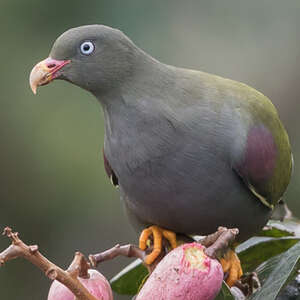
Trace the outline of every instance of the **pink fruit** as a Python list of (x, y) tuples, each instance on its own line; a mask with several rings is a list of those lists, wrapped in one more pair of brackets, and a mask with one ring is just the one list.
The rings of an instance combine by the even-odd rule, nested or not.
[[(112, 290), (109, 283), (104, 276), (97, 271), (91, 269), (87, 271), (91, 277), (86, 279), (79, 277), (80, 282), (84, 285), (91, 294), (100, 300), (113, 300)], [(66, 286), (55, 280), (52, 284), (50, 288), (47, 300), (75, 300), (75, 296)]]
[(192, 243), (188, 244), (185, 244), (173, 250), (165, 256), (161, 262), (157, 266), (144, 285), (135, 300), (211, 300), (215, 298), (221, 288), (223, 277), (223, 271), (221, 265), (217, 260), (209, 258), (204, 252), (204, 247), (197, 243)]

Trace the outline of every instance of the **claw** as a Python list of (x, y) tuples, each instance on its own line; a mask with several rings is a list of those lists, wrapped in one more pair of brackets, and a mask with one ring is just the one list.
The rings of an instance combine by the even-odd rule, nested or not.
[(224, 273), (228, 273), (228, 276), (226, 280), (226, 282), (231, 288), (235, 283), (236, 281), (240, 279), (243, 274), (243, 273), (240, 261), (238, 257), (234, 251), (230, 249), (224, 256), (225, 257), (220, 259), (220, 260)]
[(142, 250), (146, 250), (147, 246), (147, 242), (150, 236), (153, 235), (153, 249), (151, 253), (145, 258), (145, 262), (146, 264), (151, 265), (156, 259), (160, 254), (162, 250), (162, 241), (163, 237), (168, 240), (170, 244), (172, 249), (177, 248), (176, 235), (174, 232), (164, 229), (161, 228), (157, 226), (154, 225), (144, 230), (143, 231), (140, 236), (139, 242), (139, 246)]

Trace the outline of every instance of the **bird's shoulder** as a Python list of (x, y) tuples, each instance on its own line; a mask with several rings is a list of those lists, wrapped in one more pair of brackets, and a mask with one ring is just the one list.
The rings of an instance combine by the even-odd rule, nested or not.
[(250, 190), (266, 205), (272, 207), (281, 199), (289, 183), (293, 166), (292, 154), (288, 136), (279, 118), (272, 118), (271, 120), (255, 117), (249, 123), (240, 140), (239, 137), (234, 141), (231, 154), (232, 160), (232, 168), (243, 180)]
[[(243, 83), (207, 73), (183, 70), (187, 77), (201, 83), (201, 95), (199, 101), (205, 103), (204, 107), (209, 107), (210, 115), (214, 121), (220, 124), (230, 140), (230, 159), (233, 170), (239, 175), (251, 191), (262, 201), (267, 205), (272, 206), (282, 197), (290, 180), (293, 166), (293, 162), (290, 144), (288, 135), (280, 119), (277, 111), (270, 99), (255, 89)], [(198, 85), (192, 84), (193, 88)], [(232, 133), (228, 134), (227, 129)], [(214, 124), (209, 125), (214, 128)]]

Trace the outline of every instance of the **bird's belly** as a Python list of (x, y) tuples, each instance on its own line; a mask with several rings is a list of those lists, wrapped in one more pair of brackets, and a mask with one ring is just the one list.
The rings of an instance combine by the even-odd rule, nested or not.
[(139, 230), (149, 225), (155, 224), (179, 233), (204, 235), (216, 231), (218, 226), (234, 227), (238, 227), (240, 231), (240, 239), (245, 239), (259, 231), (266, 223), (270, 215), (270, 210), (261, 204), (259, 200), (248, 190), (240, 178), (225, 164), (224, 165), (218, 164), (218, 170), (213, 168), (194, 171), (192, 167), (188, 172), (176, 172), (176, 170), (163, 171), (158, 167), (152, 165), (152, 171), (159, 175), (155, 177), (150, 173), (145, 177), (145, 173), (141, 174), (137, 171), (129, 180), (125, 182), (128, 185), (121, 185), (121, 195), (125, 202), (125, 205), (130, 219)]

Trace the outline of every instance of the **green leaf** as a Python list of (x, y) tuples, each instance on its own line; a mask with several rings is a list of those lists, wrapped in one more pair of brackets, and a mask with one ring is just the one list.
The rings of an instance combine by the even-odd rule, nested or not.
[(260, 232), (259, 236), (276, 237), (280, 237), (295, 236), (294, 232), (293, 232), (289, 230), (283, 225), (279, 223), (278, 224), (270, 225), (269, 224)]
[(230, 289), (227, 284), (223, 281), (222, 286), (222, 287), (219, 293), (215, 299), (216, 300), (233, 300), (235, 299), (231, 293)]
[(262, 288), (249, 298), (252, 300), (274, 300), (278, 295), (282, 289), (295, 275), (300, 265), (300, 242), (299, 242), (291, 248), (286, 252), (274, 257), (263, 263), (256, 269), (257, 273), (262, 285)]
[(276, 220), (270, 220), (267, 225), (270, 226), (271, 226), (280, 230), (283, 230), (288, 232), (292, 232), (296, 237), (300, 237), (300, 220), (296, 218), (293, 218), (295, 217), (284, 220), (283, 222)]
[(299, 238), (291, 237), (274, 238), (268, 237), (254, 237), (241, 244), (236, 248), (236, 252), (238, 253), (244, 272), (251, 272), (258, 266), (265, 261), (277, 255), (286, 251), (293, 246), (300, 240)]
[(113, 290), (114, 291), (119, 294), (124, 295), (133, 295), (137, 294), (138, 291), (146, 276), (147, 278), (148, 274), (148, 271), (140, 259), (137, 259), (126, 267), (110, 280), (110, 283)]

